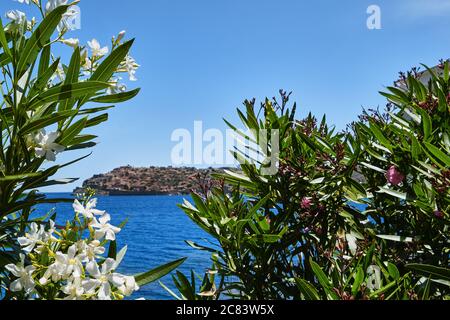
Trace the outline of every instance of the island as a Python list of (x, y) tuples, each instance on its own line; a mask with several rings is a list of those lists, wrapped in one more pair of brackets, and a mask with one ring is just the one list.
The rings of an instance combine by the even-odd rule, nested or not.
[(72, 192), (75, 194), (83, 193), (87, 188), (93, 189), (100, 195), (118, 196), (125, 195), (185, 195), (189, 194), (194, 190), (198, 190), (200, 183), (211, 179), (211, 175), (215, 173), (221, 173), (226, 168), (214, 168), (202, 169), (183, 167), (141, 167), (123, 166), (104, 174), (97, 174), (83, 182), (82, 187), (77, 188)]

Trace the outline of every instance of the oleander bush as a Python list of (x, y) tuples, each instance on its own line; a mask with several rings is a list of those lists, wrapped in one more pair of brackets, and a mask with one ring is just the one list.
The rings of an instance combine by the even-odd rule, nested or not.
[[(249, 155), (248, 150), (233, 150), (234, 157), (241, 163), (239, 170), (227, 171), (203, 187), (204, 193), (192, 193), (193, 203), (186, 201), (180, 206), (190, 218), (217, 241), (214, 245), (188, 242), (194, 248), (211, 252), (213, 265), (210, 272), (218, 279), (209, 281), (210, 285), (198, 288), (181, 275), (174, 281), (184, 278), (185, 286), (178, 286), (182, 299), (208, 296), (211, 300), (226, 297), (245, 299), (329, 299), (333, 300), (378, 299), (450, 299), (449, 238), (450, 153), (449, 106), (449, 62), (444, 62), (436, 69), (428, 69), (429, 82), (420, 81), (425, 75), (414, 71), (402, 76), (395, 86), (388, 88), (389, 93), (381, 93), (389, 100), (385, 111), (364, 111), (359, 121), (352, 124), (346, 132), (337, 133), (327, 125), (325, 116), (321, 122), (311, 115), (301, 121), (295, 118), (296, 104), (288, 109), (289, 95), (282, 91), (280, 102), (268, 99), (256, 110), (255, 101), (245, 101), (245, 110), (238, 113), (250, 135), (228, 123), (233, 130), (260, 146), (259, 151), (268, 160), (275, 155), (278, 161), (278, 173), (267, 175), (266, 162)], [(279, 135), (279, 151), (273, 148), (270, 138), (259, 133), (272, 131)]]
[[(116, 234), (123, 228), (110, 225), (110, 217), (106, 212), (96, 209), (96, 201), (91, 194), (84, 195), (74, 202), (74, 218), (62, 226), (56, 226), (53, 212), (43, 217), (36, 217), (34, 213), (37, 205), (45, 203), (73, 202), (73, 199), (50, 199), (38, 192), (39, 188), (73, 182), (77, 179), (54, 179), (61, 169), (82, 160), (87, 156), (62, 164), (55, 164), (59, 154), (94, 147), (96, 136), (85, 132), (108, 120), (107, 110), (112, 109), (111, 105), (129, 100), (138, 94), (139, 88), (126, 92), (126, 86), (120, 82), (122, 73), (128, 73), (131, 81), (136, 80), (135, 76), (138, 65), (129, 53), (134, 40), (124, 41), (125, 32), (112, 39), (111, 48), (103, 47), (94, 39), (88, 43), (88, 47), (81, 46), (76, 38), (67, 38), (70, 26), (68, 22), (77, 11), (72, 9), (75, 2), (49, 0), (44, 8), (42, 1), (33, 0), (24, 2), (32, 5), (41, 16), (40, 22), (35, 18), (28, 20), (25, 13), (18, 10), (9, 11), (6, 15), (10, 21), (5, 25), (0, 18), (0, 58), (2, 99), (0, 112), (0, 299), (121, 299), (130, 295), (141, 286), (156, 280), (171, 271), (185, 260), (179, 260), (138, 275), (130, 276), (120, 274), (116, 271), (127, 247), (117, 251)], [(64, 63), (58, 55), (61, 46), (69, 46), (73, 51), (69, 62)]]

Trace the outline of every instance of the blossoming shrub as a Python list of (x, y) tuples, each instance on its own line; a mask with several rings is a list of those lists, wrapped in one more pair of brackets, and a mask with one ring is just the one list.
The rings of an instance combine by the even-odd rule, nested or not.
[[(251, 299), (444, 299), (450, 298), (449, 237), (450, 149), (449, 126), (449, 65), (447, 61), (436, 70), (427, 70), (431, 80), (424, 84), (419, 80), (427, 74), (409, 74), (384, 94), (390, 101), (385, 113), (364, 113), (360, 120), (352, 125), (353, 131), (336, 134), (326, 126), (325, 118), (319, 125), (312, 115), (301, 121), (295, 119), (295, 105), (291, 110), (287, 109), (288, 95), (282, 92), (282, 104), (266, 100), (256, 113), (254, 101), (245, 103), (246, 113), (238, 111), (246, 128), (257, 132), (263, 129), (279, 129), (280, 135), (279, 172), (273, 176), (264, 175), (261, 170), (263, 165), (242, 152), (235, 152), (235, 157), (243, 164), (240, 169), (216, 177), (204, 194), (192, 194), (194, 203), (185, 202), (181, 207), (190, 218), (217, 240), (219, 247), (193, 243), (188, 243), (195, 248), (212, 252), (213, 270), (218, 275), (217, 287), (213, 287), (214, 297), (227, 296)], [(192, 286), (190, 294), (183, 293), (184, 298), (195, 296), (196, 289)]]
[[(224, 294), (245, 299), (285, 299), (300, 298), (301, 294), (296, 278), (314, 282), (317, 276), (308, 262), (310, 258), (323, 265), (329, 265), (330, 256), (334, 255), (336, 246), (340, 247), (339, 256), (349, 255), (360, 228), (359, 219), (361, 215), (348, 204), (346, 193), (357, 194), (365, 191), (353, 177), (357, 154), (353, 154), (350, 144), (342, 133), (334, 133), (334, 129), (327, 127), (325, 119), (320, 123), (311, 115), (301, 121), (295, 119), (295, 106), (288, 108), (289, 95), (282, 91), (281, 102), (266, 100), (257, 111), (254, 101), (245, 101), (246, 113), (238, 111), (246, 129), (252, 129), (255, 135), (249, 138), (261, 144), (261, 150), (267, 150), (262, 144), (270, 139), (258, 139), (261, 130), (279, 130), (280, 141), (279, 170), (276, 175), (266, 176), (262, 173), (264, 168), (246, 154), (246, 149), (234, 154), (243, 163), (240, 171), (229, 171), (217, 178), (223, 183), (215, 183), (203, 194), (193, 194), (194, 205), (186, 202), (182, 207), (188, 216), (218, 241), (221, 249), (197, 244), (190, 244), (198, 249), (213, 251), (214, 268), (223, 284), (217, 288), (216, 295)], [(269, 145), (268, 152), (264, 155), (269, 157), (273, 147)], [(263, 114), (259, 119), (257, 114)]]
[[(125, 251), (116, 255), (115, 234), (120, 230), (110, 225), (108, 215), (94, 209), (94, 200), (86, 200), (84, 204), (76, 203), (74, 219), (60, 230), (47, 217), (31, 218), (36, 206), (43, 203), (73, 202), (73, 199), (50, 199), (36, 190), (47, 186), (71, 183), (77, 179), (53, 179), (59, 170), (81, 160), (86, 156), (64, 164), (55, 164), (59, 154), (94, 147), (97, 136), (85, 132), (108, 120), (108, 111), (114, 104), (124, 102), (136, 96), (140, 89), (126, 91), (126, 85), (121, 83), (121, 75), (128, 73), (131, 81), (136, 80), (137, 63), (129, 54), (134, 40), (124, 41), (125, 31), (112, 39), (111, 48), (103, 47), (94, 39), (88, 43), (88, 47), (80, 45), (77, 39), (67, 37), (69, 20), (77, 11), (72, 9), (75, 2), (48, 0), (44, 6), (43, 0), (19, 1), (32, 6), (41, 17), (28, 20), (24, 12), (17, 10), (9, 11), (6, 16), (10, 21), (5, 25), (0, 18), (0, 58), (2, 102), (0, 106), (0, 248), (0, 298), (12, 299), (25, 298), (57, 299), (68, 298), (80, 298), (119, 299), (131, 293), (137, 288), (133, 277), (118, 275), (115, 271)], [(141, 285), (155, 280), (180, 264), (180, 260), (135, 277), (137, 283)], [(58, 55), (59, 46), (69, 46), (73, 52), (69, 62), (64, 63)], [(108, 249), (108, 256), (103, 256), (105, 245)]]
[(116, 239), (116, 235), (121, 229), (109, 224), (110, 216), (105, 212), (95, 209), (96, 199), (85, 198), (82, 205), (77, 199), (74, 204), (74, 217), (72, 221), (68, 221), (65, 227), (57, 227), (53, 220), (40, 224), (33, 222), (24, 236), (17, 238), (24, 252), (20, 256), (20, 263), (6, 265), (6, 270), (11, 272), (9, 287), (8, 298), (13, 296), (19, 299), (39, 298), (49, 300), (63, 299), (67, 300), (96, 299), (106, 300), (113, 299), (120, 299), (130, 295), (139, 288), (134, 277), (120, 274), (116, 271), (126, 251), (126, 247), (117, 254), (112, 251), (115, 246), (108, 246), (112, 249), (105, 258), (106, 244)]
[(412, 297), (427, 298), (442, 298), (449, 294), (450, 275), (449, 264), (450, 245), (449, 240), (450, 212), (450, 121), (449, 62), (442, 62), (436, 69), (428, 69), (429, 82), (420, 81), (427, 75), (415, 72), (404, 74), (394, 87), (389, 87), (389, 93), (383, 93), (389, 100), (390, 104), (386, 113), (367, 114), (354, 127), (365, 152), (360, 157), (360, 171), (366, 179), (365, 187), (369, 196), (364, 202), (368, 207), (364, 213), (372, 218), (372, 223), (367, 225), (367, 230), (379, 237), (377, 249), (379, 256), (397, 265), (401, 275), (411, 273), (413, 284), (418, 285), (410, 293)]

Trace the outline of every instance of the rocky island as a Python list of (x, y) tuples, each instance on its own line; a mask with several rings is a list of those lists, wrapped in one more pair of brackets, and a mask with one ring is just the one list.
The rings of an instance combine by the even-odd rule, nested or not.
[(223, 171), (223, 169), (215, 169), (211, 168), (207, 169), (186, 168), (164, 167), (156, 167), (138, 168), (130, 166), (125, 166), (113, 170), (107, 173), (95, 175), (91, 178), (86, 180), (81, 187), (74, 190), (74, 194), (81, 193), (88, 188), (96, 190), (98, 194), (114, 196), (117, 195), (185, 195), (198, 188), (199, 179), (208, 179), (214, 173), (218, 173)]

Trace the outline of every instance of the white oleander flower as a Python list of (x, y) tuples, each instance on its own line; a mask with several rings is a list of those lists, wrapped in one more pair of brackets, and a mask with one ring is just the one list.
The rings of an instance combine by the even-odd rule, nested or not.
[(61, 40), (61, 44), (62, 43), (75, 49), (79, 46), (79, 39), (73, 38), (67, 38), (69, 39), (65, 39)]
[(66, 300), (84, 300), (86, 299), (82, 296), (85, 292), (84, 288), (82, 284), (81, 278), (77, 277), (76, 277), (69, 280), (66, 285), (61, 288), (62, 292), (68, 296), (63, 299)]
[(137, 81), (136, 74), (137, 69), (141, 66), (140, 65), (136, 63), (135, 59), (128, 55), (127, 55), (125, 59), (125, 68), (126, 68), (129, 75), (129, 80), (132, 81)]
[(14, 0), (20, 3), (29, 5), (30, 4), (30, 0)]
[(35, 283), (32, 276), (33, 273), (36, 269), (32, 266), (25, 266), (25, 257), (22, 253), (20, 256), (21, 261), (17, 265), (11, 264), (6, 265), (5, 268), (13, 274), (17, 279), (13, 281), (10, 285), (10, 291), (16, 292), (25, 291), (26, 294), (31, 294), (35, 287)]
[(124, 283), (118, 287), (119, 290), (123, 295), (128, 296), (132, 295), (134, 292), (139, 290), (139, 286), (138, 286), (134, 277), (132, 276), (122, 276), (122, 278), (124, 281)]
[(107, 89), (107, 94), (116, 94), (120, 93), (125, 92), (127, 88), (125, 84), (120, 83), (120, 81), (123, 79), (120, 77), (113, 77), (110, 81), (110, 85)]
[(64, 254), (61, 252), (57, 252), (55, 256), (55, 262), (49, 266), (44, 275), (39, 282), (43, 285), (47, 284), (49, 279), (56, 283), (61, 280), (65, 280), (74, 277), (80, 277), (83, 273), (83, 267), (81, 257), (77, 255), (77, 245), (72, 245), (68, 250), (68, 254)]
[(66, 74), (64, 70), (64, 69), (61, 64), (59, 64), (56, 69), (54, 74), (51, 77), (49, 82), (52, 83), (57, 79), (60, 82), (64, 82), (66, 78)]
[(39, 226), (35, 223), (30, 224), (30, 232), (26, 233), (24, 237), (20, 237), (19, 236), (18, 241), (22, 248), (25, 252), (32, 252), (38, 244), (42, 244), (44, 242), (46, 235), (46, 233), (43, 225)]
[(100, 300), (111, 300), (111, 284), (116, 287), (120, 287), (124, 284), (124, 280), (122, 275), (112, 273), (113, 270), (116, 263), (114, 259), (109, 258), (105, 260), (100, 269), (96, 261), (92, 261), (87, 264), (86, 269), (89, 273), (93, 279), (86, 280), (83, 285), (85, 289), (87, 294), (94, 294), (99, 288), (97, 295)]
[(93, 199), (92, 199), (87, 203), (85, 207), (77, 200), (74, 201), (73, 208), (76, 213), (82, 214), (85, 218), (89, 219), (93, 219), (95, 215), (99, 215), (100, 216), (106, 213), (103, 211), (95, 209), (95, 208), (97, 204), (97, 199), (95, 198)]
[(62, 265), (57, 261), (54, 262), (54, 263), (49, 266), (43, 276), (39, 281), (40, 285), (46, 285), (51, 278), (52, 282), (56, 283), (62, 279), (64, 279), (62, 275), (64, 266)]
[(26, 14), (23, 12), (19, 10), (11, 10), (6, 13), (6, 17), (11, 20), (14, 24), (16, 24), (20, 25), (26, 21), (27, 21)]
[(83, 267), (81, 257), (77, 255), (77, 245), (72, 245), (68, 250), (67, 255), (57, 251), (55, 259), (60, 266), (60, 270), (62, 278), (66, 279), (72, 276), (75, 277), (80, 277), (83, 273)]
[(105, 248), (101, 246), (101, 245), (100, 241), (96, 240), (93, 241), (89, 243), (86, 243), (86, 241), (79, 241), (78, 244), (78, 251), (82, 262), (87, 263), (87, 262), (95, 260), (105, 253)]
[[(60, 32), (64, 30), (64, 31), (71, 30), (71, 25), (70, 21), (74, 19), (79, 15), (79, 11), (75, 10), (74, 7), (69, 7), (67, 11), (63, 14), (60, 24), (58, 26), (58, 31)], [(49, 0), (46, 5), (45, 9), (47, 14), (49, 13), (58, 7), (63, 5), (67, 5), (68, 4), (68, 0)]]
[(109, 48), (108, 47), (104, 47), (102, 48), (100, 44), (96, 39), (92, 39), (91, 41), (88, 41), (88, 45), (91, 49), (93, 57), (102, 57), (107, 54), (108, 54), (109, 50)]
[(81, 66), (83, 69), (83, 74), (87, 76), (91, 74), (91, 73), (95, 71), (95, 66), (92, 61), (92, 60), (89, 56), (87, 50), (83, 50), (81, 54)]
[(106, 213), (101, 217), (98, 220), (98, 222), (95, 218), (90, 225), (92, 228), (96, 229), (95, 232), (95, 239), (99, 240), (104, 238), (107, 240), (114, 241), (116, 238), (116, 234), (120, 232), (122, 230), (119, 228), (114, 226), (109, 223), (111, 219), (110, 215)]
[(49, 0), (47, 3), (45, 8), (47, 13), (48, 13), (52, 11), (58, 7), (64, 5), (66, 5), (68, 2), (68, 0)]
[(65, 148), (55, 142), (58, 137), (58, 132), (54, 132), (47, 134), (43, 128), (34, 138), (35, 142), (38, 145), (35, 149), (36, 156), (40, 158), (45, 157), (49, 161), (56, 161), (56, 154), (63, 151)]

